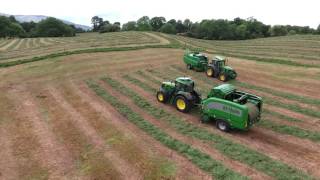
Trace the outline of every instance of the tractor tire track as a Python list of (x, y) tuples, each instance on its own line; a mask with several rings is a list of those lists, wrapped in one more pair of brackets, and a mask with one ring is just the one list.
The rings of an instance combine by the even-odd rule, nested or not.
[(78, 112), (66, 101), (65, 100), (57, 89), (50, 88), (49, 91), (52, 96), (61, 106), (64, 109), (69, 113), (73, 120), (75, 125), (87, 136), (88, 140), (90, 140), (97, 149), (102, 150), (104, 151), (104, 155), (106, 158), (111, 160), (115, 166), (115, 167), (119, 173), (120, 172), (124, 179), (139, 179), (142, 177), (141, 176), (136, 169), (132, 168), (129, 164), (120, 157), (118, 153), (114, 151), (109, 147), (106, 146), (103, 139), (99, 136), (95, 130), (90, 126), (85, 118)]
[(33, 133), (35, 134), (40, 144), (39, 150), (40, 149), (39, 159), (43, 165), (47, 167), (49, 171), (49, 179), (64, 179), (70, 176), (74, 172), (73, 161), (70, 157), (70, 155), (66, 148), (61, 144), (59, 143), (54, 134), (51, 130), (47, 123), (40, 118), (41, 117), (40, 112), (35, 111), (40, 108), (38, 108), (34, 100), (30, 94), (24, 90), (20, 92), (19, 99), (14, 95), (18, 92), (10, 92), (12, 97), (16, 98), (12, 99), (16, 104), (20, 104), (19, 111), (18, 115), (22, 117), (22, 119), (26, 119), (30, 121), (32, 128)]

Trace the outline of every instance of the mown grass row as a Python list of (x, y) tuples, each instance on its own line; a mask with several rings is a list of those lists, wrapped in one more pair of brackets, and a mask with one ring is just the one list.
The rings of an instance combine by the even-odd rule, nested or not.
[(36, 57), (24, 59), (13, 61), (6, 62), (0, 63), (0, 68), (3, 68), (17, 65), (22, 64), (33, 62), (37, 61), (46, 60), (50, 58), (53, 58), (65, 56), (77, 54), (92, 53), (103, 52), (122, 51), (127, 51), (144, 49), (149, 48), (179, 48), (179, 46), (170, 44), (166, 45), (148, 45), (142, 46), (128, 47), (108, 48), (100, 48), (84, 49), (71, 51), (67, 51), (56, 53), (54, 53), (47, 55)]
[[(296, 95), (288, 93), (289, 94), (285, 95), (286, 93), (275, 90), (273, 90), (266, 88), (267, 89), (250, 84), (233, 80), (227, 82), (241, 88), (252, 89), (258, 91), (264, 92), (272, 95), (288, 99), (300, 102), (306, 104), (315, 105), (319, 106), (320, 104), (319, 100), (317, 99), (313, 99), (306, 97), (300, 97)], [(320, 111), (318, 111), (301, 107), (299, 104), (285, 104), (273, 98), (263, 97), (264, 103), (283, 108), (299, 113), (307, 115), (313, 117), (320, 118)], [(205, 76), (204, 74), (191, 71), (188, 72), (194, 75), (194, 77), (195, 77), (200, 79), (206, 83), (212, 85), (219, 85), (211, 79)], [(185, 69), (176, 65), (172, 65), (171, 67), (176, 70), (182, 73), (186, 73)]]
[(166, 122), (179, 133), (210, 143), (213, 147), (226, 156), (230, 158), (238, 161), (248, 165), (277, 179), (314, 179), (303, 172), (299, 170), (289, 166), (279, 161), (273, 159), (257, 151), (251, 149), (240, 144), (234, 142), (219, 135), (210, 132), (205, 129), (192, 124), (182, 119), (177, 116), (157, 107), (150, 104), (147, 100), (140, 96), (135, 92), (124, 86), (120, 83), (108, 77), (102, 78), (102, 80), (117, 90), (133, 100), (137, 106), (144, 110), (151, 115), (158, 119)]
[[(185, 42), (185, 43), (198, 48), (207, 49), (207, 48), (210, 50), (204, 50), (202, 51), (207, 53), (214, 54), (218, 54), (226, 56), (239, 58), (256, 61), (261, 62), (271, 63), (278, 64), (293, 66), (302, 67), (308, 67), (312, 68), (316, 67), (319, 68), (320, 66), (320, 65), (316, 64), (308, 64), (302, 63), (295, 61), (290, 60), (281, 58), (263, 57), (256, 56), (252, 55), (247, 55), (236, 53), (224, 52), (226, 51), (213, 50), (211, 50), (215, 48), (211, 47), (208, 47), (201, 45), (194, 43), (196, 42), (181, 40), (180, 38), (181, 41)], [(190, 49), (193, 49), (191, 46)]]
[[(262, 120), (257, 125), (274, 131), (279, 133), (284, 134), (291, 135), (300, 138), (308, 139), (315, 142), (320, 142), (320, 132), (306, 130), (298, 127), (290, 126), (286, 125), (278, 124), (268, 119), (262, 118)], [(151, 93), (155, 93), (157, 90), (149, 85), (131, 76), (127, 75), (126, 75), (122, 77), (136, 85)], [(209, 91), (208, 90), (204, 92), (207, 94), (208, 94)]]
[(95, 82), (91, 80), (86, 82), (89, 87), (99, 96), (116, 108), (118, 112), (124, 116), (131, 122), (157, 140), (169, 148), (178, 152), (187, 158), (197, 166), (201, 169), (209, 173), (216, 179), (248, 179), (248, 178), (237, 173), (225, 167), (222, 163), (215, 160), (210, 157), (210, 156), (191, 146), (173, 138), (167, 134), (159, 128), (155, 126), (148, 121), (142, 118), (139, 114), (135, 113), (132, 109), (123, 103), (122, 103), (116, 98), (111, 95), (107, 92)]

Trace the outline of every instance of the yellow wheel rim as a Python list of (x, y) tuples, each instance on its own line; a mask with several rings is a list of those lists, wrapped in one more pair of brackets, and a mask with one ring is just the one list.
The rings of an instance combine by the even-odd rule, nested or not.
[(158, 100), (162, 102), (164, 99), (164, 98), (163, 94), (159, 93), (157, 97), (158, 97)]
[(182, 99), (178, 99), (176, 103), (177, 106), (179, 110), (184, 110), (186, 108), (186, 104), (184, 100)]
[(221, 81), (225, 81), (225, 75), (220, 75), (220, 79)]
[(212, 76), (213, 72), (213, 70), (209, 68), (207, 71), (207, 75), (210, 76)]

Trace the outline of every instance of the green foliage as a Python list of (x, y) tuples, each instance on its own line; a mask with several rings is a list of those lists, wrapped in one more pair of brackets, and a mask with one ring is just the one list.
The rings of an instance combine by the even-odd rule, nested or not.
[(274, 36), (283, 36), (288, 34), (288, 30), (287, 30), (286, 26), (276, 25), (272, 27), (271, 31), (271, 35)]
[(25, 32), (24, 30), (19, 23), (18, 24), (14, 18), (9, 18), (4, 16), (0, 16), (0, 38), (9, 37), (21, 37), (25, 36)]
[[(259, 152), (246, 147), (244, 145), (238, 144), (217, 134), (214, 134), (198, 126), (192, 124), (162, 109), (160, 109), (152, 105), (146, 100), (133, 91), (124, 86), (118, 82), (108, 77), (101, 79), (120, 92), (132, 99), (136, 105), (143, 109), (151, 115), (158, 119), (166, 122), (178, 132), (180, 133), (209, 143), (223, 154), (235, 160), (239, 161), (248, 165), (277, 179), (314, 179), (299, 170), (289, 166), (281, 162), (275, 160)], [(138, 84), (139, 86), (142, 84)]]
[(167, 23), (160, 28), (160, 32), (170, 34), (176, 34), (176, 30), (174, 26), (174, 25), (171, 24), (171, 23)]
[(151, 25), (150, 24), (150, 20), (148, 16), (145, 16), (141, 17), (139, 20), (138, 18), (137, 25), (137, 30), (142, 31), (151, 31), (152, 29)]
[(91, 22), (93, 25), (93, 31), (95, 32), (99, 31), (100, 27), (104, 26), (103, 25), (103, 18), (101, 18), (97, 16), (93, 16), (91, 20)]
[(137, 25), (136, 21), (130, 21), (128, 22), (124, 24), (123, 23), (122, 30), (123, 31), (133, 31), (137, 30)]
[(142, 130), (169, 148), (178, 152), (187, 158), (197, 166), (201, 169), (209, 173), (216, 179), (249, 179), (231, 170), (226, 168), (222, 163), (217, 161), (213, 159), (208, 155), (195, 148), (176, 139), (170, 136), (160, 129), (144, 119), (138, 114), (125, 104), (120, 102), (116, 97), (114, 97), (107, 92), (96, 83), (93, 81), (87, 81), (87, 85), (99, 96), (116, 108), (118, 112), (128, 119), (130, 122), (134, 124)]
[(112, 32), (116, 32), (120, 31), (120, 25), (115, 23), (113, 24), (106, 24), (99, 29), (100, 34), (101, 33)]
[(166, 19), (163, 17), (154, 17), (150, 20), (150, 24), (151, 26), (153, 31), (159, 31), (162, 26), (166, 23)]
[(71, 27), (70, 26), (65, 24), (61, 21), (57, 19), (50, 17), (46, 19), (39, 22), (36, 27), (35, 32), (36, 30), (36, 36), (41, 37), (66, 37), (75, 36), (75, 30)]

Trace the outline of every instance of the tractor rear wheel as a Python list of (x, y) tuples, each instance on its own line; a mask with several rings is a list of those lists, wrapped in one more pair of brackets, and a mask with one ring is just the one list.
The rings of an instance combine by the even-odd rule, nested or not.
[(160, 91), (158, 91), (157, 94), (157, 100), (160, 102), (164, 103), (168, 100), (167, 99), (164, 93)]
[(214, 73), (214, 70), (213, 69), (209, 67), (206, 72), (206, 75), (209, 77), (213, 77)]
[(219, 76), (219, 80), (225, 82), (227, 81), (227, 78), (225, 74), (223, 73), (222, 72)]
[(216, 123), (216, 127), (220, 130), (226, 132), (230, 130), (230, 126), (229, 125), (226, 121), (222, 120), (217, 120)]
[(176, 107), (177, 110), (181, 112), (184, 112), (185, 113), (190, 111), (192, 104), (183, 96), (177, 96), (175, 99), (174, 103)]
[(189, 64), (187, 64), (187, 69), (190, 70), (192, 69), (192, 66)]

